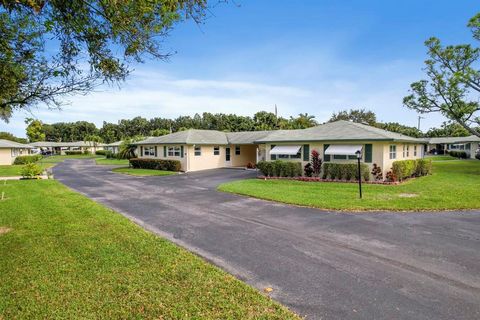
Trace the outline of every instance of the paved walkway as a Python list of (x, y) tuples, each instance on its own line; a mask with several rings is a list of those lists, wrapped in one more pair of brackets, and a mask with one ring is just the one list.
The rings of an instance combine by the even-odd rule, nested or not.
[(480, 319), (480, 212), (416, 213), (340, 213), (290, 206), (223, 193), (214, 190), (222, 182), (253, 176), (252, 172), (225, 169), (163, 177), (134, 177), (110, 172), (108, 166), (96, 166), (92, 160), (68, 160), (54, 168), (55, 179), (105, 205), (126, 215), (145, 227), (197, 253), (261, 290), (266, 287), (273, 287), (272, 297), (310, 319)]

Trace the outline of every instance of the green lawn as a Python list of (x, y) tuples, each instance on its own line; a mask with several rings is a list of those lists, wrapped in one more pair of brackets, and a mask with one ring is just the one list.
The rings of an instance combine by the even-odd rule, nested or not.
[(431, 159), (433, 161), (438, 161), (455, 160), (460, 160), (457, 158), (453, 157), (449, 155), (433, 155), (431, 156), (426, 156), (427, 159)]
[(129, 160), (127, 159), (112, 159), (102, 158), (98, 158), (95, 160), (97, 165), (121, 165), (126, 166), (124, 165), (129, 165)]
[(441, 161), (433, 163), (433, 175), (411, 180), (399, 185), (363, 185), (363, 199), (358, 199), (358, 185), (354, 183), (333, 183), (307, 182), (280, 180), (268, 180), (250, 179), (231, 182), (219, 186), (219, 190), (292, 204), (328, 209), (347, 210), (441, 210), (468, 209), (480, 209), (480, 161), (474, 160), (459, 160), (457, 161)]
[[(0, 177), (15, 176), (20, 176), (21, 174), (21, 169), (25, 166), (23, 165), (0, 165)], [(46, 169), (51, 167), (55, 164), (51, 163), (41, 163), (37, 164), (43, 169)]]
[(92, 159), (102, 157), (100, 156), (95, 155), (89, 154), (91, 155), (59, 155), (47, 156), (40, 160), (39, 163), (57, 163), (62, 162), (67, 159)]
[(177, 172), (167, 171), (158, 170), (146, 169), (137, 169), (131, 168), (125, 167), (127, 168), (116, 168), (112, 170), (114, 172), (138, 176), (164, 176), (177, 174)]
[(297, 318), (286, 309), (247, 285), (185, 250), (144, 230), (119, 214), (98, 204), (52, 180), (37, 180), (33, 181), (11, 181), (0, 185), (0, 192), (5, 192), (6, 199), (0, 202), (0, 319), (45, 319), (50, 318), (81, 319), (292, 319)]

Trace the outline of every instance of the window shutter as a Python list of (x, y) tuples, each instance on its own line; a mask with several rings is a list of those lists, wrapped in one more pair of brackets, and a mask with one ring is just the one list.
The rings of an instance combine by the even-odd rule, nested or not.
[(184, 155), (184, 147), (182, 144), (181, 149), (181, 156), (183, 159)]
[(143, 150), (143, 146), (141, 146), (140, 149), (140, 156), (143, 156), (144, 155)]
[(373, 148), (372, 144), (365, 144), (365, 157), (364, 162), (367, 163), (371, 163), (372, 161), (372, 152)]
[(155, 146), (155, 156), (156, 158), (158, 153), (156, 152), (158, 151), (157, 148), (159, 147)]
[(324, 149), (323, 147), (324, 153), (324, 162), (329, 162), (330, 160), (330, 155), (325, 155), (325, 152), (326, 150), (329, 146), (329, 144), (324, 144)]
[(303, 144), (303, 161), (310, 161), (310, 157), (309, 144), (305, 144), (304, 146)]
[[(276, 155), (270, 155), (271, 159), (272, 160), (276, 160)], [(276, 145), (271, 145), (271, 151), (275, 146)]]
[(163, 152), (165, 159), (167, 156), (167, 146), (163, 146)]

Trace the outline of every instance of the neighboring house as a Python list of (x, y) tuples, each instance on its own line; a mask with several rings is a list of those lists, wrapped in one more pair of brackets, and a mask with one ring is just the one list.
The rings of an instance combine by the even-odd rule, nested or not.
[(465, 137), (444, 137), (432, 138), (428, 139), (427, 152), (434, 154), (444, 154), (450, 151), (466, 151), (468, 158), (475, 158), (475, 152), (479, 149), (480, 139), (478, 136), (472, 135)]
[(33, 148), (29, 145), (18, 143), (13, 141), (0, 139), (0, 165), (12, 165), (16, 157), (22, 155), (29, 155), (29, 150)]
[(64, 155), (66, 151), (80, 151), (84, 152), (87, 151), (93, 154), (98, 150), (103, 150), (105, 144), (88, 141), (64, 142), (56, 142), (41, 141), (30, 143), (30, 145), (34, 147), (39, 148), (43, 151), (49, 151), (53, 154)]
[(105, 144), (104, 147), (104, 149), (110, 151), (114, 154), (116, 154), (118, 153), (120, 149), (120, 145), (121, 145), (123, 141), (117, 141), (109, 144)]
[(183, 171), (191, 171), (227, 167), (243, 167), (250, 163), (255, 163), (261, 160), (280, 160), (301, 162), (303, 166), (310, 161), (311, 150), (317, 150), (323, 162), (336, 162), (343, 163), (356, 161), (355, 151), (360, 150), (363, 156), (362, 161), (372, 166), (374, 162), (381, 167), (384, 175), (390, 170), (393, 161), (398, 160), (423, 158), (425, 140), (414, 138), (365, 125), (347, 121), (337, 121), (306, 129), (228, 133), (211, 130), (189, 130), (158, 137), (152, 137), (136, 143), (139, 147), (139, 158), (177, 159), (181, 162)]

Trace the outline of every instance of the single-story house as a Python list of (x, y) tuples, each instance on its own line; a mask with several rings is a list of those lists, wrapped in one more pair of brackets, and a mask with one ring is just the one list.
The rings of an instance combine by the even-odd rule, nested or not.
[(109, 144), (105, 144), (104, 146), (104, 150), (106, 150), (110, 151), (114, 154), (118, 153), (120, 149), (120, 147), (123, 141), (117, 141)]
[(8, 140), (0, 139), (0, 165), (12, 165), (17, 156), (25, 155), (29, 155), (29, 150), (33, 148), (29, 145), (23, 144)]
[(35, 148), (39, 148), (43, 151), (50, 151), (52, 154), (65, 155), (65, 151), (81, 151), (83, 152), (88, 151), (93, 154), (98, 150), (103, 150), (104, 146), (104, 143), (99, 143), (88, 141), (64, 142), (37, 141), (29, 144)]
[(393, 161), (398, 160), (423, 158), (425, 140), (410, 137), (362, 124), (346, 121), (337, 121), (306, 129), (247, 132), (237, 132), (233, 133), (210, 130), (189, 130), (158, 137), (151, 137), (136, 143), (138, 147), (137, 151), (140, 158), (174, 159), (179, 160), (183, 171), (193, 171), (226, 167), (243, 167), (250, 163), (254, 164), (262, 160), (268, 161), (277, 159), (301, 162), (303, 166), (309, 162), (312, 149), (318, 151), (323, 161), (344, 163), (356, 161), (355, 151), (359, 150), (362, 154), (362, 161), (372, 167), (374, 163), (381, 167), (384, 175), (390, 170)]
[(473, 135), (465, 137), (442, 137), (432, 138), (428, 139), (427, 150), (428, 153), (437, 154), (444, 154), (450, 151), (466, 151), (468, 158), (475, 158), (475, 152), (479, 149), (480, 145), (480, 137)]

